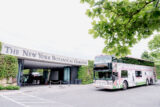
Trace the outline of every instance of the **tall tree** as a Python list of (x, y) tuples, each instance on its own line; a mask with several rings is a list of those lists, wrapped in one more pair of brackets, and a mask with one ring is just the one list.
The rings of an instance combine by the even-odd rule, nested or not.
[(160, 34), (156, 35), (155, 35), (153, 39), (150, 41), (149, 41), (148, 45), (151, 52), (150, 53), (150, 54), (153, 58), (155, 62), (159, 65), (160, 65)]
[(141, 58), (146, 60), (153, 61), (153, 59), (149, 52), (148, 51), (144, 51), (141, 56)]
[(131, 53), (130, 51), (130, 47), (131, 47), (142, 39), (149, 37), (156, 29), (156, 31), (160, 31), (160, 13), (159, 2), (160, 0), (131, 0), (133, 1), (127, 0), (81, 0), (82, 3), (88, 3), (90, 7), (86, 10), (86, 14), (93, 20), (92, 25), (92, 29), (89, 30), (89, 33), (93, 35), (94, 39), (95, 38), (99, 37), (104, 39), (105, 41), (105, 46), (103, 50), (104, 53), (110, 54), (114, 54), (115, 56), (122, 57), (127, 55)]

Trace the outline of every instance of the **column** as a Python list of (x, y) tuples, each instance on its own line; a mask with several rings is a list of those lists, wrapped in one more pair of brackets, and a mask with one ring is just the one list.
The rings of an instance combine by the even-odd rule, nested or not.
[(20, 86), (21, 86), (21, 77), (23, 76), (22, 72), (24, 64), (24, 60), (20, 59), (18, 59), (18, 70), (17, 81), (17, 85)]
[(78, 79), (78, 67), (76, 66), (72, 66), (71, 69), (71, 84), (75, 84), (76, 79)]

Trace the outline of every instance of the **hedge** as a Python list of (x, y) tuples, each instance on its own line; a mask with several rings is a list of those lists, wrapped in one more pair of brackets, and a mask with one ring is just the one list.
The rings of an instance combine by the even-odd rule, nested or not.
[(160, 65), (156, 65), (156, 69), (157, 79), (160, 79)]
[(93, 83), (93, 72), (94, 62), (92, 61), (88, 61), (88, 66), (82, 66), (79, 68), (78, 75), (78, 80), (79, 78), (82, 82), (82, 84), (88, 84)]
[(15, 78), (18, 72), (18, 61), (16, 57), (15, 56), (7, 55), (0, 55), (0, 79), (4, 79), (5, 78), (9, 79), (11, 77)]
[(1, 85), (0, 86), (0, 90), (19, 90), (21, 88), (18, 86), (14, 86), (10, 85), (5, 87)]

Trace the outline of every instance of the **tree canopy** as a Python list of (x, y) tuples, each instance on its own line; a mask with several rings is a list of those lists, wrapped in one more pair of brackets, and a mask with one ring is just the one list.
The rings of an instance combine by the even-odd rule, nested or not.
[(149, 37), (155, 31), (160, 31), (160, 13), (159, 2), (160, 0), (131, 0), (133, 1), (127, 0), (81, 0), (82, 3), (88, 3), (90, 7), (86, 10), (86, 14), (93, 20), (92, 23), (92, 27), (93, 28), (89, 29), (89, 33), (93, 35), (94, 39), (95, 38), (99, 37), (104, 39), (105, 41), (105, 46), (103, 50), (104, 53), (121, 57), (125, 56), (131, 53), (130, 51), (130, 47), (131, 47), (142, 39)]
[(144, 51), (141, 56), (141, 58), (149, 61), (153, 61), (153, 59), (149, 52), (148, 51)]
[(159, 65), (160, 65), (160, 33), (159, 35), (155, 35), (153, 39), (150, 41), (149, 41), (148, 45), (151, 52), (150, 53), (150, 54), (153, 58), (155, 62)]
[(150, 52), (145, 51), (142, 55), (141, 58), (146, 59), (152, 61), (156, 61), (154, 62), (158, 65), (160, 65), (160, 34), (156, 35), (155, 35), (153, 39), (149, 41), (148, 46), (148, 47), (150, 51)]

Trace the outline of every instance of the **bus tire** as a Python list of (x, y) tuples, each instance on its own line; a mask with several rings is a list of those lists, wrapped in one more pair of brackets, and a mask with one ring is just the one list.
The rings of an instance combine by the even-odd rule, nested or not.
[(128, 87), (127, 81), (124, 81), (123, 84), (123, 90), (126, 90)]
[(150, 79), (150, 85), (153, 85), (153, 81), (154, 80)]
[(149, 84), (149, 80), (147, 78), (146, 82), (146, 86), (150, 85)]

